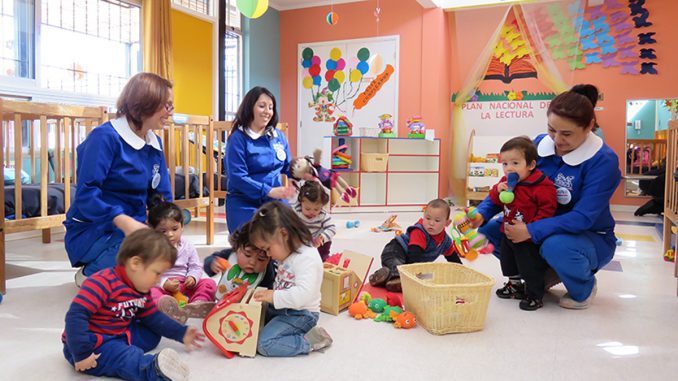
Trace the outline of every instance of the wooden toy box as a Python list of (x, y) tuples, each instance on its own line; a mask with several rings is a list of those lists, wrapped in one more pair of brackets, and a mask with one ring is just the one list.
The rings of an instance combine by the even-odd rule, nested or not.
[(321, 290), (321, 311), (331, 314), (336, 315), (343, 310), (349, 307), (357, 298), (369, 271), (373, 258), (369, 256), (350, 251), (346, 249), (342, 254), (338, 265), (330, 263), (324, 263), (324, 272)]

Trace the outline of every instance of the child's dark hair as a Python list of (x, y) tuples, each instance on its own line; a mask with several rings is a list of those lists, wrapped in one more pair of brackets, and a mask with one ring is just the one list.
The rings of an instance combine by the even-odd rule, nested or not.
[(534, 144), (531, 139), (526, 136), (519, 136), (511, 139), (504, 143), (501, 148), (499, 152), (504, 152), (512, 150), (517, 150), (523, 153), (528, 166), (534, 161), (535, 163), (538, 157), (537, 150)]
[(250, 222), (248, 221), (240, 227), (233, 233), (230, 235), (229, 240), (231, 246), (234, 251), (236, 251), (247, 246), (254, 246), (251, 244), (249, 231), (250, 227)]
[(148, 222), (151, 227), (156, 228), (163, 220), (168, 219), (175, 220), (183, 225), (183, 215), (182, 211), (178, 206), (173, 203), (169, 202), (161, 202), (156, 206), (152, 208), (149, 212), (148, 218)]
[(304, 198), (305, 199), (313, 203), (317, 203), (320, 202), (323, 206), (329, 202), (329, 196), (320, 183), (316, 181), (306, 181), (299, 191), (298, 200), (300, 204)]
[(441, 209), (445, 210), (446, 214), (446, 218), (449, 219), (450, 215), (450, 207), (449, 203), (442, 199), (435, 199), (431, 201), (426, 205), (426, 209), (431, 208)]
[(312, 246), (312, 235), (301, 219), (297, 215), (290, 207), (277, 201), (273, 201), (265, 204), (258, 209), (250, 222), (249, 235), (251, 240), (263, 239), (267, 236), (273, 236), (279, 229), (284, 228), (288, 234), (288, 238), (286, 244), (291, 253), (297, 251), (302, 244)]
[(131, 234), (124, 239), (117, 255), (117, 265), (125, 265), (126, 261), (135, 256), (139, 257), (144, 265), (148, 265), (158, 260), (163, 260), (169, 262), (172, 267), (177, 259), (177, 250), (171, 245), (169, 241), (163, 234), (150, 229), (143, 228), (136, 231)]

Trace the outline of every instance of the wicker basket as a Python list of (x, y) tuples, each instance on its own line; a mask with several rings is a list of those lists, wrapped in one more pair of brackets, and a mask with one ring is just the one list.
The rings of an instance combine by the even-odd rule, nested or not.
[(389, 153), (373, 153), (361, 152), (361, 170), (365, 172), (385, 172), (387, 168)]
[(478, 331), (483, 329), (489, 301), (491, 289), (495, 283), (494, 279), (479, 272), (459, 264), (449, 263), (417, 263), (398, 266), (401, 278), (405, 308), (415, 314), (419, 324), (432, 334), (441, 334)]

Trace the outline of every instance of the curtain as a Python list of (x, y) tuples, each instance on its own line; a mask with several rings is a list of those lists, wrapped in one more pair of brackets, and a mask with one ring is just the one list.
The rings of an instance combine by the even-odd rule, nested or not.
[(172, 81), (173, 77), (172, 45), (171, 26), (171, 0), (142, 0), (143, 49), (143, 70), (146, 72), (152, 72)]

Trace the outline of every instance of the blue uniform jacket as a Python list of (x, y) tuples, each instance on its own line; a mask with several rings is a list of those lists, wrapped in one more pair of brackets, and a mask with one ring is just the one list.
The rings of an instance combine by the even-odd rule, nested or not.
[[(406, 254), (408, 252), (407, 263), (433, 262), (441, 255), (447, 252), (452, 245), (452, 241), (448, 234), (445, 234), (444, 238), (440, 245), (437, 245), (432, 237), (420, 223), (417, 223), (409, 227), (405, 232), (400, 235), (395, 237), (395, 239), (403, 248)], [(421, 256), (414, 257), (409, 254), (409, 235), (415, 228), (423, 232), (426, 238), (426, 247)], [(456, 256), (456, 253), (451, 256), (445, 258), (451, 261), (450, 257)]]
[[(556, 155), (553, 140), (546, 134), (538, 135), (534, 142), (538, 149), (537, 167), (552, 180), (556, 187), (557, 197), (557, 209), (554, 217), (533, 222), (526, 225), (534, 243), (540, 244), (545, 238), (555, 234), (577, 234), (589, 232), (602, 237), (604, 242), (594, 242), (599, 258), (605, 263), (613, 256), (616, 239), (614, 233), (615, 222), (610, 211), (610, 200), (621, 179), (617, 154), (597, 136), (590, 132), (584, 143), (577, 149), (561, 157)], [(478, 210), (487, 221), (501, 210), (487, 197), (480, 205)]]
[(154, 193), (160, 193), (167, 202), (172, 200), (169, 176), (161, 144), (157, 136), (149, 130), (146, 140), (140, 138), (131, 130), (125, 118), (119, 118), (95, 128), (77, 148), (77, 187), (74, 201), (67, 213), (64, 225), (66, 226), (65, 247), (72, 265), (77, 266), (96, 240), (118, 228), (113, 223), (113, 218), (121, 214), (125, 214), (142, 223), (146, 221), (147, 200)]
[(289, 174), (291, 155), (288, 143), (284, 135), (273, 127), (269, 125), (265, 134), (256, 139), (247, 134), (242, 127), (235, 128), (228, 140), (227, 147), (227, 152), (224, 164), (228, 171), (228, 203), (236, 203), (256, 208), (273, 199), (267, 196), (271, 189), (282, 185), (280, 174)]

